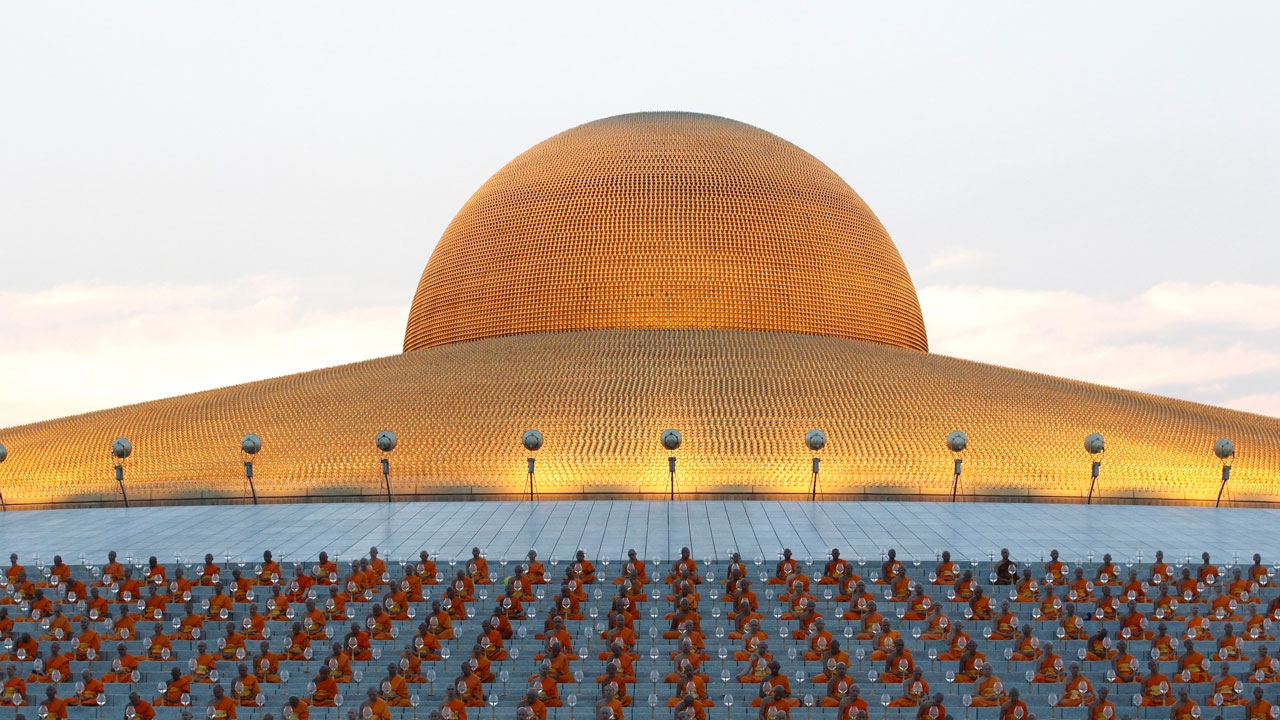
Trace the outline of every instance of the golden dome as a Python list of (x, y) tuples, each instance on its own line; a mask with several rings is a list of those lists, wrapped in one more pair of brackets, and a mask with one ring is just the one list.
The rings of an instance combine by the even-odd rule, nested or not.
[(637, 113), (598, 120), (567, 131), (534, 146), (496, 173), (469, 199), (442, 236), (420, 280), (411, 309), (404, 344), (406, 352), (461, 341), (521, 334), (612, 329), (714, 329), (771, 331), (842, 337), (927, 352), (927, 339), (914, 287), (890, 236), (860, 197), (826, 165), (789, 142), (755, 127), (719, 117), (688, 113)]

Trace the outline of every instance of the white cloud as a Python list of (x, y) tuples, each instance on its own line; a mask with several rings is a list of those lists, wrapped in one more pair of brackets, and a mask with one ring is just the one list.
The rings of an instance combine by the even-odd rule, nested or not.
[(925, 286), (919, 293), (933, 352), (1115, 386), (1149, 391), (1280, 416), (1280, 396), (1258, 392), (1280, 368), (1280, 340), (1273, 332), (1280, 327), (1280, 285), (1163, 283), (1130, 298), (1108, 299), (1074, 293), (963, 286)]
[(393, 354), (400, 350), (407, 309), (400, 307), (367, 307), (338, 312), (305, 311), (289, 282), (261, 276), (229, 285), (173, 286), (72, 285), (31, 293), (0, 293), (0, 377), (9, 379), (0, 400), (0, 427), (191, 392)]
[(1223, 405), (1230, 408), (1272, 416), (1280, 417), (1280, 393), (1272, 393), (1268, 394), (1256, 394), (1243, 396), (1230, 399), (1224, 402)]
[(955, 250), (944, 252), (931, 254), (929, 262), (923, 269), (922, 273), (930, 273), (939, 270), (964, 264), (976, 258), (977, 254), (971, 251), (965, 250)]

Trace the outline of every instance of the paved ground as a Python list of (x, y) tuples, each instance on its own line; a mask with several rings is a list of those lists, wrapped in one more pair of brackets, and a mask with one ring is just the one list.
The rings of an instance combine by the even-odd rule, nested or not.
[(267, 547), (285, 559), (313, 558), (321, 549), (347, 557), (362, 555), (375, 544), (387, 559), (415, 556), (422, 548), (438, 552), (442, 560), (467, 553), (473, 545), (486, 549), (489, 559), (520, 558), (533, 546), (545, 558), (567, 558), (580, 547), (591, 557), (619, 559), (633, 546), (646, 558), (670, 558), (683, 544), (692, 546), (696, 558), (722, 557), (731, 549), (772, 562), (781, 546), (791, 546), (798, 558), (824, 559), (829, 548), (840, 547), (845, 557), (877, 562), (883, 548), (896, 547), (901, 559), (931, 561), (941, 549), (949, 549), (957, 559), (987, 559), (988, 553), (1008, 546), (1016, 559), (1038, 559), (1056, 546), (1066, 561), (1111, 551), (1119, 562), (1163, 548), (1170, 560), (1207, 550), (1220, 562), (1261, 552), (1269, 564), (1280, 558), (1280, 510), (1144, 506), (1101, 506), (985, 503), (700, 501), (696, 502), (566, 501), (552, 502), (355, 503), (66, 510), (11, 512), (0, 516), (0, 552), (18, 552), (26, 561), (59, 553), (72, 564), (85, 552), (98, 563), (107, 548), (170, 562), (175, 554), (197, 558), (208, 552), (251, 560)]

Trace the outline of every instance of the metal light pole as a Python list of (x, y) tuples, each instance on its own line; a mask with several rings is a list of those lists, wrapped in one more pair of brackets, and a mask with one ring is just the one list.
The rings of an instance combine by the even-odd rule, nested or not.
[(389, 475), (390, 470), (388, 454), (396, 448), (398, 441), (397, 436), (391, 431), (385, 430), (378, 433), (375, 439), (376, 446), (385, 455), (380, 461), (381, 470), (383, 475), (387, 501), (388, 503), (392, 502), (392, 493)]
[[(1105, 452), (1105, 441), (1102, 435), (1098, 433), (1092, 433), (1085, 438), (1084, 445), (1087, 452), (1092, 456), (1097, 456)], [(1091, 504), (1092, 497), (1096, 483), (1100, 475), (1101, 459), (1093, 459), (1091, 469), (1091, 480), (1087, 498), (1087, 504)]]
[[(544, 436), (538, 429), (529, 429), (524, 432), (522, 436), (522, 443), (525, 449), (530, 452), (535, 452), (541, 448), (544, 442)], [(527, 458), (528, 488), (530, 502), (534, 501), (535, 491), (535, 459), (532, 455)]]
[[(804, 438), (805, 444), (810, 451), (816, 453), (824, 448), (827, 442), (827, 437), (824, 431), (815, 428), (807, 432)], [(820, 465), (820, 457), (815, 455), (812, 460), (811, 502), (816, 500), (816, 492), (818, 488)]]
[[(677, 429), (668, 429), (663, 431), (660, 438), (663, 447), (672, 453), (679, 448), (682, 443), (682, 435)], [(672, 455), (668, 457), (668, 465), (670, 480), (670, 499), (675, 500), (675, 487), (676, 457)]]
[(1226, 484), (1229, 480), (1232, 467), (1230, 463), (1235, 453), (1234, 443), (1229, 438), (1222, 438), (1215, 442), (1213, 449), (1216, 456), (1223, 461), (1223, 465), (1220, 488), (1215, 503), (1215, 507), (1219, 507)]
[[(7, 448), (2, 444), (0, 444), (0, 463), (3, 463), (7, 457)], [(7, 511), (7, 506), (4, 500), (2, 489), (0, 489), (0, 511)]]
[(951, 496), (951, 502), (955, 502), (958, 491), (958, 484), (961, 476), (963, 465), (963, 459), (962, 454), (967, 448), (967, 436), (963, 431), (955, 430), (948, 434), (946, 438), (946, 444), (949, 450), (953, 453), (954, 463), (953, 468), (954, 472), (953, 479), (953, 486)]
[(123, 500), (125, 507), (129, 508), (129, 502), (124, 483), (124, 475), (123, 460), (129, 457), (132, 452), (132, 444), (127, 438), (121, 437), (112, 442), (111, 451), (112, 456), (120, 460), (114, 466), (115, 480), (117, 481)]
[(253, 468), (253, 457), (262, 449), (262, 441), (260, 437), (253, 433), (249, 433), (242, 438), (241, 445), (242, 452), (248, 457), (244, 462), (245, 478), (249, 485), (254, 505), (258, 504), (258, 497), (256, 493), (256, 486), (254, 481)]

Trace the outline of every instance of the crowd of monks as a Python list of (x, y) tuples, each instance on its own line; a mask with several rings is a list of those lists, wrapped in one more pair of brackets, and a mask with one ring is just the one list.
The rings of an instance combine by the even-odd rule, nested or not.
[[(685, 547), (670, 565), (642, 560), (633, 549), (611, 575), (582, 553), (549, 572), (534, 550), (522, 561), (492, 569), (481, 549), (443, 571), (429, 552), (391, 568), (373, 547), (368, 554), (341, 567), (326, 555), (284, 568), (268, 550), (253, 568), (206, 555), (202, 563), (120, 562), (112, 551), (103, 567), (71, 567), (58, 557), (29, 571), (14, 554), (4, 574), (0, 610), (4, 681), (0, 707), (37, 706), (41, 718), (66, 718), (71, 707), (100, 707), (111, 692), (128, 696), (123, 717), (151, 720), (158, 706), (188, 708), (201, 703), (212, 720), (236, 719), (239, 708), (263, 708), (271, 687), (305, 671), (307, 692), (280, 697), (283, 720), (309, 720), (311, 708), (346, 706), (350, 720), (390, 720), (394, 707), (417, 707), (426, 695), (430, 719), (467, 720), (468, 709), (498, 704), (497, 685), (518, 687), (517, 720), (546, 720), (548, 709), (592, 697), (596, 720), (624, 720), (648, 666), (648, 705), (666, 704), (677, 720), (705, 720), (711, 706), (733, 707), (733, 691), (761, 720), (786, 720), (797, 706), (837, 708), (839, 720), (867, 720), (868, 704), (855, 677), (865, 664), (884, 708), (912, 708), (918, 720), (946, 720), (958, 693), (965, 708), (994, 708), (1000, 720), (1032, 720), (1035, 716), (1018, 689), (999, 676), (1024, 662), (1026, 684), (1051, 684), (1050, 706), (1085, 708), (1087, 720), (1118, 720), (1116, 684), (1136, 687), (1132, 705), (1166, 709), (1171, 720), (1191, 720), (1237, 708), (1245, 720), (1273, 720), (1280, 715), (1263, 695), (1280, 668), (1280, 645), (1271, 655), (1272, 622), (1280, 619), (1280, 596), (1258, 554), (1251, 564), (1167, 563), (1158, 551), (1154, 563), (1119, 566), (1110, 555), (1071, 567), (1053, 551), (1045, 561), (1019, 565), (1004, 550), (980, 578), (976, 561), (964, 567), (944, 552), (930, 568), (909, 568), (889, 549), (871, 569), (843, 558), (837, 548), (817, 567), (785, 550), (770, 571), (757, 556), (754, 573), (737, 553), (709, 568)], [(535, 673), (512, 678), (510, 668), (528, 644)], [(140, 673), (168, 670), (154, 697), (143, 692)], [(949, 692), (930, 687), (924, 666), (945, 672)], [(712, 694), (717, 658), (723, 695)], [(44, 685), (42, 696), (28, 697), (28, 683)], [(1079, 646), (1073, 658), (1064, 653), (1068, 641)], [(382, 667), (366, 682), (362, 668)]]

